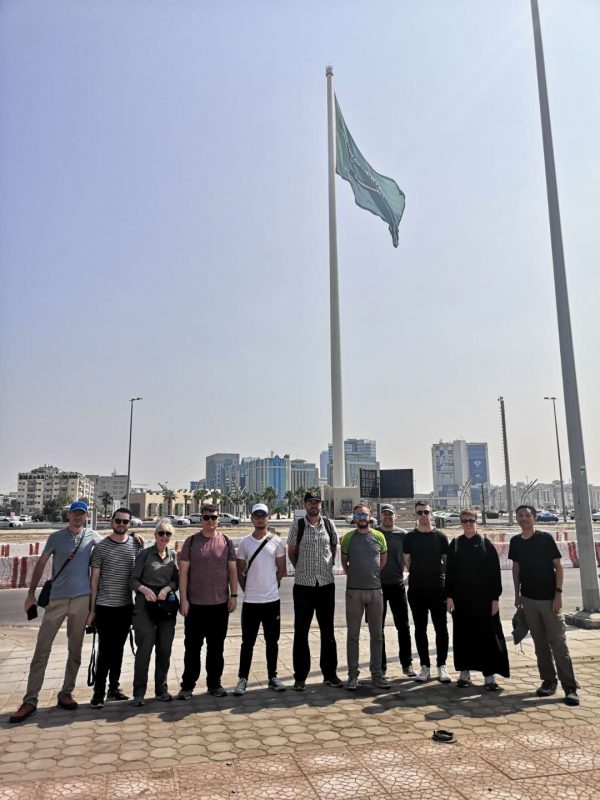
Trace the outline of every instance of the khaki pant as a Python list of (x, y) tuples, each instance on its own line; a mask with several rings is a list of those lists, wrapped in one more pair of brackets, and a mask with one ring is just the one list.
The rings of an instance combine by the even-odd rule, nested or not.
[(553, 611), (553, 600), (538, 600), (522, 597), (522, 604), (527, 624), (534, 642), (539, 672), (541, 679), (556, 682), (557, 674), (563, 689), (569, 691), (578, 687), (575, 677), (566, 639), (566, 629), (562, 614)]
[(370, 638), (370, 669), (373, 677), (382, 677), (381, 665), (383, 637), (382, 625), (383, 619), (383, 594), (381, 589), (371, 590), (362, 590), (346, 589), (347, 650), (348, 674), (351, 679), (357, 678), (359, 674), (359, 642), (362, 619), (366, 612)]
[(27, 688), (23, 700), (37, 706), (39, 693), (42, 687), (45, 673), (54, 640), (65, 619), (67, 620), (68, 654), (63, 685), (58, 695), (72, 694), (81, 662), (81, 656), (86, 620), (89, 611), (90, 595), (85, 595), (70, 599), (58, 599), (50, 602), (44, 612), (37, 639), (35, 651), (31, 662)]

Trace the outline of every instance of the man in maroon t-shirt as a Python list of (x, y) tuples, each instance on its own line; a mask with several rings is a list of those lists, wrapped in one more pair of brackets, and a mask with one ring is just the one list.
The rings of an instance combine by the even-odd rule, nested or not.
[(187, 538), (180, 553), (179, 567), (180, 613), (185, 617), (184, 667), (178, 699), (190, 699), (200, 674), (200, 656), (203, 643), (206, 638), (206, 667), (208, 692), (218, 698), (228, 695), (220, 683), (224, 667), (224, 644), (227, 632), (229, 614), (235, 611), (237, 603), (237, 590), (238, 586), (235, 549), (230, 539), (217, 531), (219, 519), (218, 507), (213, 504), (204, 504), (201, 509), (201, 531)]

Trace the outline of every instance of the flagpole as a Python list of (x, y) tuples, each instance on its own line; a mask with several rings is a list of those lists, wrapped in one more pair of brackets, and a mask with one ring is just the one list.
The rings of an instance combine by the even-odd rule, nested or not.
[(335, 134), (336, 130), (333, 85), (333, 67), (329, 64), (326, 68), (327, 91), (328, 143), (329, 227), (330, 283), (330, 331), (331, 353), (331, 394), (332, 398), (333, 486), (337, 488), (345, 485), (342, 396), (341, 345), (339, 297), (337, 238), (335, 182), (335, 159), (336, 155)]
[[(545, 166), (550, 229), (564, 396), (578, 550), (584, 617), (591, 613), (600, 611), (600, 593), (597, 573), (587, 474), (585, 460), (572, 335), (556, 176), (540, 20), (537, 0), (531, 0), (531, 7)], [(568, 621), (578, 622), (585, 627), (591, 626), (591, 620), (577, 620), (574, 614)]]

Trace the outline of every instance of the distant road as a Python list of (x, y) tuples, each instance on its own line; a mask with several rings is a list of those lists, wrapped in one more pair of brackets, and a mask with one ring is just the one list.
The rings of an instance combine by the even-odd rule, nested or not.
[[(27, 593), (27, 589), (8, 589), (0, 591), (0, 627), (13, 625), (26, 626), (39, 625), (42, 614), (33, 622), (28, 622), (23, 611), (23, 604)], [(565, 569), (563, 600), (565, 610), (572, 611), (581, 604), (581, 595), (578, 569)], [(502, 577), (504, 592), (504, 598), (501, 604), (501, 614), (502, 620), (509, 623), (514, 613), (512, 579), (510, 570), (502, 570)], [(293, 606), (292, 593), (293, 579), (287, 578), (282, 581), (281, 593), (282, 597), (282, 619), (284, 623), (290, 624), (293, 620)], [(344, 596), (345, 576), (337, 576), (336, 581), (336, 620), (338, 624), (343, 624), (345, 619)]]

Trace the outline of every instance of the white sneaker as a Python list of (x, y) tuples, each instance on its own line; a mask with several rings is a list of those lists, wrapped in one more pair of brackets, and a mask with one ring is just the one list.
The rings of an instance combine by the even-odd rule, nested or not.
[(415, 676), (415, 681), (421, 682), (425, 682), (431, 679), (431, 675), (430, 668), (422, 665), (420, 672)]
[(451, 683), (451, 679), (448, 672), (447, 667), (444, 665), (439, 666), (437, 671), (438, 673), (438, 680), (442, 683)]
[(244, 678), (240, 678), (233, 692), (233, 696), (243, 696), (246, 692), (248, 680)]

